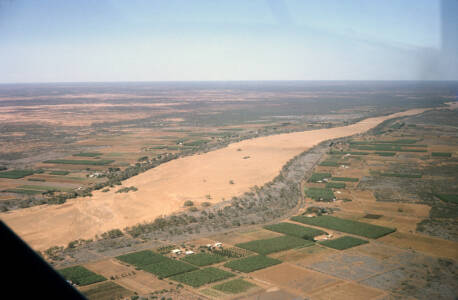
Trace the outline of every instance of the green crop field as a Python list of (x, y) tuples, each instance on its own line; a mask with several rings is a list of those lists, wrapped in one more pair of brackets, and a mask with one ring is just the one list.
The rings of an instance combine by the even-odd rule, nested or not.
[(12, 170), (8, 171), (0, 172), (0, 178), (17, 179), (25, 177), (34, 174), (34, 171), (32, 170)]
[(318, 165), (322, 166), (337, 167), (339, 166), (339, 163), (335, 161), (329, 160), (327, 160), (322, 162)]
[(352, 151), (348, 152), (349, 154), (354, 155), (369, 155), (370, 153), (371, 152), (356, 151)]
[(69, 174), (69, 171), (63, 171), (55, 170), (57, 171), (52, 171), (48, 174), (55, 175), (65, 175)]
[(358, 178), (344, 177), (332, 177), (331, 179), (332, 181), (336, 181), (353, 182), (358, 182), (359, 179)]
[(197, 140), (195, 141), (183, 143), (183, 146), (200, 146), (209, 142), (208, 140)]
[(82, 157), (96, 157), (102, 155), (102, 153), (98, 152), (83, 152), (81, 153), (73, 154), (73, 156)]
[(148, 265), (142, 267), (142, 269), (153, 274), (154, 274), (160, 278), (166, 278), (175, 275), (195, 270), (197, 269), (196, 267), (187, 263), (165, 257), (166, 260)]
[(395, 231), (396, 229), (355, 221), (344, 219), (339, 218), (331, 216), (308, 217), (302, 216), (293, 216), (291, 220), (302, 223), (330, 229), (347, 233), (375, 239), (386, 235)]
[(326, 184), (326, 188), (332, 188), (341, 189), (346, 188), (346, 184), (342, 182), (330, 182)]
[(242, 293), (250, 289), (251, 288), (256, 287), (256, 285), (239, 278), (232, 280), (213, 286), (213, 289), (215, 289), (225, 293), (232, 294)]
[(430, 154), (434, 157), (451, 157), (452, 155), (452, 153), (448, 152), (433, 152)]
[(306, 186), (305, 191), (306, 195), (316, 201), (332, 201), (335, 197), (335, 196), (332, 190), (328, 188), (319, 188), (311, 187), (307, 188)]
[(29, 178), (26, 180), (31, 181), (40, 182), (44, 182), (47, 180), (40, 178)]
[(395, 156), (396, 154), (396, 152), (373, 152), (376, 154), (380, 156), (387, 156), (385, 157)]
[(20, 189), (14, 188), (15, 189), (10, 189), (2, 190), (2, 192), (11, 193), (22, 194), (27, 195), (40, 194), (44, 194), (44, 191), (40, 190), (21, 189)]
[(164, 256), (153, 252), (149, 250), (143, 250), (145, 251), (141, 251), (133, 253), (123, 255), (116, 257), (119, 260), (135, 266), (139, 268), (141, 268), (145, 266), (150, 264), (162, 262), (167, 260), (170, 259)]
[(282, 263), (280, 260), (275, 259), (261, 255), (252, 256), (232, 261), (228, 262), (229, 263), (224, 264), (225, 267), (242, 272), (247, 273), (266, 268), (275, 265)]
[(327, 178), (331, 178), (333, 176), (329, 173), (313, 173), (311, 177), (310, 177), (308, 181), (311, 182), (315, 182), (322, 181), (322, 180)]
[(406, 173), (405, 174), (399, 173), (381, 172), (376, 173), (374, 173), (380, 175), (378, 176), (391, 177), (408, 178), (421, 178), (423, 174), (415, 173), (410, 174)]
[(59, 159), (55, 160), (48, 160), (43, 162), (43, 163), (54, 164), (63, 164), (82, 165), (106, 165), (110, 164), (114, 162), (114, 160), (72, 160)]
[(182, 274), (177, 275), (170, 277), (170, 279), (183, 283), (196, 288), (206, 284), (219, 281), (235, 276), (235, 275), (229, 272), (218, 269), (211, 267), (206, 268)]
[(73, 189), (68, 188), (64, 188), (48, 186), (34, 185), (22, 185), (17, 188), (21, 189), (34, 190), (45, 192), (52, 191), (64, 191), (68, 192), (72, 190)]
[(281, 223), (264, 226), (265, 229), (281, 233), (288, 235), (297, 237), (309, 240), (313, 240), (314, 237), (320, 235), (327, 234), (327, 233), (321, 230), (290, 223), (283, 222)]
[(199, 253), (197, 254), (189, 255), (182, 258), (183, 261), (199, 266), (205, 266), (221, 262), (227, 260), (222, 256), (213, 254), (205, 253)]
[(111, 281), (108, 281), (95, 286), (89, 289), (81, 292), (90, 300), (103, 300), (120, 299), (124, 299), (134, 294), (132, 291), (126, 289)]
[(320, 244), (324, 245), (324, 246), (339, 250), (343, 250), (357, 246), (368, 243), (368, 241), (361, 239), (349, 236), (344, 236), (339, 238), (331, 240), (328, 240), (320, 242)]
[(106, 279), (106, 278), (91, 271), (87, 269), (82, 266), (76, 266), (72, 267), (66, 268), (59, 270), (60, 274), (66, 279), (80, 286), (88, 285), (94, 283), (107, 280)]
[(436, 194), (435, 196), (442, 200), (443, 201), (453, 203), (457, 203), (458, 205), (458, 195), (456, 194)]
[(299, 247), (304, 247), (313, 245), (314, 243), (310, 241), (303, 239), (290, 236), (281, 236), (277, 237), (268, 239), (257, 240), (244, 243), (236, 244), (236, 246), (242, 248), (265, 255), (268, 254), (281, 251)]

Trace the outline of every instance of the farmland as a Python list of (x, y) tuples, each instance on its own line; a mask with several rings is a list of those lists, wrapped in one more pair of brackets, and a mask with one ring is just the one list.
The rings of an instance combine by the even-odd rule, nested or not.
[(343, 250), (357, 246), (368, 243), (366, 240), (364, 240), (349, 236), (344, 236), (336, 239), (324, 241), (320, 242), (320, 244), (325, 246), (328, 247), (339, 250)]
[(173, 280), (180, 282), (193, 287), (199, 287), (206, 284), (215, 282), (219, 281), (235, 276), (235, 275), (229, 272), (218, 269), (211, 267), (206, 268), (198, 270), (187, 273), (176, 275), (170, 278)]
[(280, 260), (275, 259), (261, 255), (253, 256), (232, 261), (224, 264), (225, 267), (242, 272), (247, 273), (266, 268), (275, 265), (282, 263)]
[(170, 259), (166, 259), (166, 260), (151, 264), (142, 267), (142, 269), (155, 275), (161, 278), (166, 278), (175, 275), (191, 271), (198, 269), (197, 268), (187, 263), (181, 261)]
[(88, 270), (85, 268), (81, 266), (74, 266), (76, 267), (71, 267), (59, 270), (60, 274), (66, 279), (80, 286), (88, 285), (94, 283), (107, 280), (106, 279), (106, 278), (93, 272)]
[(243, 248), (264, 255), (285, 250), (300, 247), (304, 247), (313, 245), (313, 242), (298, 238), (290, 236), (280, 236), (282, 237), (273, 238), (269, 239), (257, 240), (251, 242), (236, 244), (237, 247)]
[(199, 253), (197, 254), (189, 255), (184, 257), (182, 260), (193, 265), (200, 266), (205, 266), (225, 261), (225, 259), (223, 256), (206, 253)]
[(0, 172), (0, 178), (18, 179), (21, 178), (31, 175), (35, 172), (31, 170), (12, 170), (10, 171), (6, 171)]
[[(16, 109), (3, 101), (9, 111), (17, 109), (28, 122), (18, 124), (3, 121), (0, 160), (0, 173), (11, 177), (0, 177), (0, 201), (1, 217), (55, 267), (63, 270), (76, 265), (88, 271), (66, 271), (81, 283), (76, 287), (91, 298), (133, 297), (153, 299), (259, 298), (282, 299), (306, 298), (315, 299), (400, 299), (410, 297), (421, 299), (453, 299), (458, 288), (455, 278), (457, 237), (456, 128), (456, 111), (449, 109), (422, 111), (426, 106), (444, 106), (441, 94), (416, 92), (414, 85), (398, 88), (395, 93), (373, 86), (344, 88), (334, 93), (322, 87), (286, 92), (283, 87), (265, 89), (262, 85), (234, 86), (230, 89), (158, 89), (145, 86), (141, 92), (127, 84), (123, 96), (107, 94), (91, 100), (82, 94), (70, 100), (61, 97), (57, 86), (45, 109), (37, 98), (33, 100), (35, 118), (18, 105)], [(61, 119), (67, 113), (78, 114), (78, 120)], [(401, 110), (406, 112), (388, 120), (386, 116)], [(70, 96), (81, 88), (76, 86), (66, 92)], [(182, 249), (182, 254), (170, 253), (175, 248)], [(50, 161), (68, 161), (73, 163), (47, 163)], [(83, 285), (101, 277), (105, 280)], [(198, 254), (184, 255), (189, 249)], [(218, 242), (222, 247), (209, 247)]]
[(330, 189), (334, 188), (335, 189), (344, 189), (346, 186), (346, 184), (342, 182), (329, 182), (326, 184), (326, 188)]
[(212, 288), (229, 294), (236, 294), (244, 292), (254, 287), (255, 287), (255, 285), (242, 279), (233, 279), (235, 280), (228, 281), (221, 284), (217, 284)]
[(320, 235), (326, 234), (327, 233), (323, 231), (318, 229), (302, 226), (295, 224), (283, 222), (284, 223), (280, 223), (266, 226), (263, 228), (273, 231), (281, 233), (288, 235), (297, 237), (309, 240), (313, 240), (314, 237)]
[(49, 164), (60, 164), (79, 165), (88, 165), (101, 166), (110, 164), (114, 162), (114, 160), (71, 160), (57, 159), (55, 160), (50, 160), (44, 161), (44, 163)]
[(169, 258), (160, 254), (158, 254), (148, 250), (138, 252), (119, 256), (118, 255), (117, 259), (137, 267), (153, 274), (160, 278), (164, 278), (190, 271), (198, 269), (197, 268), (187, 263)]
[(335, 197), (334, 193), (333, 192), (330, 188), (324, 188), (308, 187), (310, 188), (306, 188), (305, 192), (307, 196), (317, 201), (332, 201)]
[(392, 233), (397, 229), (392, 228), (384, 227), (361, 222), (343, 219), (332, 216), (324, 216), (314, 217), (310, 218), (302, 216), (297, 216), (290, 218), (294, 221), (306, 224), (330, 229), (352, 234), (374, 239), (379, 238), (383, 236)]
[(100, 300), (119, 299), (131, 296), (134, 294), (130, 291), (111, 281), (105, 282), (97, 285), (86, 290), (82, 291), (83, 295), (92, 300)]

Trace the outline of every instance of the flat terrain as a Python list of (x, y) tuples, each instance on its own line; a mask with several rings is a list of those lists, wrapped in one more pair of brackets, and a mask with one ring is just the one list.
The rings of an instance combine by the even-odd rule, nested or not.
[[(210, 201), (205, 195), (210, 195), (213, 203), (242, 194), (255, 185), (261, 185), (273, 179), (288, 160), (322, 141), (363, 133), (388, 119), (418, 114), (426, 109), (413, 109), (407, 111), (380, 117), (370, 118), (348, 126), (276, 135), (247, 140), (232, 144), (225, 148), (203, 154), (186, 157), (174, 160), (124, 181), (122, 187), (137, 186), (138, 191), (125, 194), (117, 194), (112, 191), (104, 193), (96, 190), (91, 198), (77, 198), (59, 206), (42, 206), (29, 208), (2, 214), (2, 219), (9, 225), (35, 249), (45, 249), (54, 245), (64, 245), (73, 240), (81, 238), (90, 238), (114, 228), (122, 228), (146, 221), (151, 221), (157, 217), (181, 210), (186, 199), (197, 202)], [(242, 158), (250, 155), (249, 159)], [(231, 179), (235, 184), (230, 184)]]

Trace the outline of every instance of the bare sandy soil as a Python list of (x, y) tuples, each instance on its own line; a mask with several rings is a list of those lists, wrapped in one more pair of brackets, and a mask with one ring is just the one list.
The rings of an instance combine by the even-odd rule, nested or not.
[[(40, 250), (56, 245), (65, 245), (69, 242), (81, 238), (89, 238), (115, 228), (123, 228), (143, 222), (152, 221), (158, 216), (170, 214), (181, 209), (185, 200), (191, 200), (197, 203), (207, 201), (215, 203), (242, 194), (255, 185), (261, 186), (275, 177), (287, 161), (311, 147), (323, 141), (362, 133), (391, 118), (419, 114), (427, 109), (414, 109), (381, 117), (370, 118), (348, 126), (276, 135), (247, 140), (232, 144), (225, 148), (203, 154), (186, 157), (171, 161), (125, 181), (122, 187), (134, 186), (138, 188), (138, 192), (116, 193), (117, 187), (106, 193), (95, 191), (93, 197), (73, 199), (62, 205), (40, 206), (0, 214), (0, 217), (34, 248)], [(230, 184), (231, 179), (235, 184)]]

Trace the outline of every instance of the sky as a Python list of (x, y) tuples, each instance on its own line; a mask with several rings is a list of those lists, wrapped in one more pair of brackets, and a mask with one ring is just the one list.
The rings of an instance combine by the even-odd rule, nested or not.
[(207, 0), (153, 0), (147, 1), (95, 0), (0, 0), (0, 83), (43, 82), (169, 81), (246, 80), (458, 80), (457, 0), (388, 0), (378, 1), (356, 0), (322, 0), (318, 1), (292, 0)]

